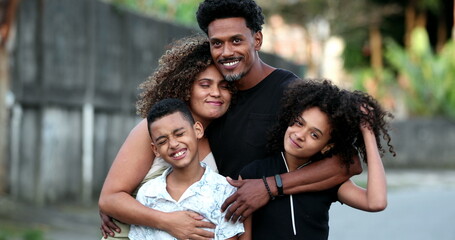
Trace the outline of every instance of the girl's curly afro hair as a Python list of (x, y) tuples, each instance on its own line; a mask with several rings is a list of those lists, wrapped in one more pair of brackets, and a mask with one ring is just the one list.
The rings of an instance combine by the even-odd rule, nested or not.
[[(137, 113), (143, 118), (147, 117), (147, 114), (153, 104), (165, 98), (176, 98), (188, 102), (193, 83), (199, 73), (205, 70), (208, 66), (212, 64), (212, 59), (209, 44), (207, 38), (200, 35), (196, 35), (178, 40), (172, 43), (171, 46), (159, 60), (157, 69), (146, 81), (139, 85), (139, 89), (143, 90), (139, 95), (136, 105)], [(233, 91), (233, 84), (229, 85), (231, 92)]]
[[(360, 128), (361, 124), (368, 124), (371, 128), (375, 135), (379, 151), (382, 156), (385, 152), (380, 140), (380, 136), (382, 135), (388, 146), (391, 153), (395, 156), (394, 148), (390, 143), (391, 139), (388, 130), (388, 125), (386, 118), (394, 117), (391, 114), (383, 110), (379, 103), (366, 93), (359, 91), (351, 91), (340, 89), (327, 80), (319, 80), (300, 80), (291, 85), (286, 92), (284, 96), (278, 122), (274, 127), (270, 133), (269, 146), (272, 151), (284, 151), (284, 136), (287, 128), (293, 124), (295, 120), (304, 111), (313, 107), (317, 107), (328, 116), (332, 131), (329, 143), (333, 143), (334, 147), (329, 151), (323, 155), (319, 154), (313, 157), (312, 161), (316, 161), (328, 157), (333, 154), (339, 155), (342, 161), (348, 169), (353, 160), (353, 156), (359, 154), (364, 161), (367, 162), (365, 145)], [(361, 111), (361, 107), (365, 108), (365, 112)]]
[(202, 30), (208, 35), (208, 25), (213, 21), (217, 19), (229, 18), (234, 17), (241, 17), (245, 19), (247, 27), (253, 32), (257, 32), (262, 30), (262, 26), (264, 23), (264, 17), (262, 13), (262, 9), (252, 0), (206, 0), (200, 4), (196, 14), (197, 21), (200, 28)]

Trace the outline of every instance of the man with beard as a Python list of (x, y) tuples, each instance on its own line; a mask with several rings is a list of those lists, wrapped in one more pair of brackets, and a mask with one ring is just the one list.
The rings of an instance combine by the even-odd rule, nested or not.
[[(238, 89), (235, 101), (228, 112), (221, 118), (214, 121), (208, 130), (209, 142), (217, 164), (220, 174), (236, 179), (241, 169), (249, 163), (256, 159), (262, 159), (269, 155), (266, 146), (268, 128), (272, 125), (275, 120), (285, 88), (292, 82), (300, 80), (296, 75), (286, 70), (278, 69), (263, 62), (258, 53), (262, 45), (263, 37), (261, 30), (264, 19), (261, 8), (252, 0), (206, 0), (200, 4), (196, 15), (199, 27), (208, 35), (212, 57), (217, 67), (228, 81), (235, 81)], [(338, 157), (332, 157), (292, 173), (288, 173), (262, 179), (239, 180), (229, 180), (232, 185), (238, 187), (238, 191), (225, 201), (221, 210), (227, 210), (226, 218), (234, 221), (248, 217), (252, 212), (264, 205), (270, 200), (282, 195), (330, 188), (347, 180), (353, 175), (361, 172), (361, 167), (357, 158), (349, 169), (344, 168)]]

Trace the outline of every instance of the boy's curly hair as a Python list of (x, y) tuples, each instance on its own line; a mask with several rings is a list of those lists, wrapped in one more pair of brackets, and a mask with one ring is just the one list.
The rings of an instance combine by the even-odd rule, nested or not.
[(198, 24), (201, 30), (208, 34), (208, 25), (213, 21), (217, 19), (229, 18), (234, 17), (241, 17), (245, 19), (247, 27), (253, 32), (257, 32), (262, 30), (262, 26), (264, 23), (264, 18), (261, 7), (256, 4), (253, 0), (206, 0), (200, 4), (196, 14)]
[[(139, 89), (143, 90), (139, 95), (136, 105), (137, 114), (144, 118), (147, 117), (147, 114), (153, 104), (165, 98), (176, 98), (188, 102), (192, 85), (195, 80), (197, 75), (203, 71), (213, 63), (207, 38), (201, 35), (195, 35), (178, 40), (172, 43), (171, 46), (159, 60), (157, 69), (146, 81), (139, 85)], [(233, 93), (233, 83), (230, 83), (229, 88)]]
[[(300, 80), (291, 85), (284, 95), (282, 105), (279, 116), (279, 120), (270, 133), (269, 148), (273, 151), (284, 151), (284, 136), (288, 126), (292, 125), (297, 117), (306, 110), (313, 107), (317, 107), (323, 112), (327, 114), (332, 129), (329, 143), (333, 143), (334, 147), (324, 155), (320, 153), (313, 156), (312, 161), (316, 161), (335, 154), (339, 156), (348, 169), (353, 162), (353, 156), (359, 154), (366, 164), (367, 160), (365, 145), (360, 128), (361, 124), (368, 124), (374, 133), (381, 156), (385, 153), (379, 137), (382, 135), (389, 148), (389, 152), (396, 156), (392, 145), (390, 144), (391, 138), (388, 132), (388, 123), (385, 118), (393, 118), (392, 114), (384, 110), (377, 101), (366, 93), (359, 91), (351, 91), (340, 89), (327, 80), (315, 80)], [(362, 112), (361, 107), (365, 108), (366, 112)]]

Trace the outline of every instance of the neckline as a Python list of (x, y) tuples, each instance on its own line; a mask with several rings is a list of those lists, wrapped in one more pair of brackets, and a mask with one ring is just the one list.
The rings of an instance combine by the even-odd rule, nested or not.
[(271, 77), (281, 70), (280, 68), (276, 68), (269, 74), (259, 82), (255, 85), (252, 87), (248, 89), (242, 90), (238, 90), (237, 94), (247, 94), (253, 91), (255, 91), (265, 84)]
[[(284, 154), (284, 152), (281, 152), (281, 155), (287, 170), (287, 172), (291, 172), (289, 170), (289, 167), (286, 161)], [(313, 162), (310, 160), (308, 161), (296, 168), (296, 170), (300, 169), (310, 164), (311, 163)]]

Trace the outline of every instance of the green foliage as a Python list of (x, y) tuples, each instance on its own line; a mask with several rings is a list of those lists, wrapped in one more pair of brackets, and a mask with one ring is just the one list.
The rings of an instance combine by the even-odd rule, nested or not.
[(411, 39), (411, 44), (409, 50), (405, 49), (392, 40), (387, 40), (386, 45), (385, 58), (394, 69), (398, 72), (400, 85), (405, 94), (405, 98), (407, 106), (411, 114), (426, 116), (433, 116), (437, 115), (444, 116), (448, 116), (455, 119), (455, 49), (453, 40), (447, 43), (439, 54), (434, 54), (431, 48), (427, 32), (422, 28), (417, 28), (412, 32)]
[(43, 231), (36, 229), (18, 229), (12, 228), (14, 229), (6, 228), (2, 228), (4, 227), (0, 228), (0, 240), (45, 240), (44, 234)]
[(381, 71), (375, 71), (370, 67), (363, 67), (355, 69), (350, 72), (351, 76), (353, 76), (353, 89), (360, 90), (364, 92), (367, 92), (380, 102), (386, 109), (391, 110), (393, 109), (395, 104), (394, 100), (397, 87), (393, 72), (388, 69), (384, 69)]
[(369, 56), (363, 52), (365, 51), (363, 42), (362, 41), (358, 41), (359, 37), (358, 39), (353, 40), (346, 44), (342, 54), (343, 64), (344, 68), (349, 71), (355, 71), (360, 68), (362, 69), (364, 68), (368, 68), (369, 64)]
[(195, 14), (197, 10), (199, 4), (202, 0), (107, 0), (114, 5), (120, 7), (124, 7), (136, 12), (157, 17), (164, 19), (171, 20), (178, 22), (185, 25), (196, 25), (196, 21)]
[(33, 230), (33, 229), (25, 232), (22, 236), (23, 236), (23, 240), (45, 240), (43, 232), (39, 230)]
[(442, 5), (441, 1), (439, 0), (421, 0), (417, 2), (417, 5), (420, 10), (427, 10), (436, 14), (437, 14), (440, 12)]
[(354, 79), (353, 84), (353, 88), (359, 90), (363, 91), (370, 92), (376, 96), (374, 97), (381, 99), (389, 95), (391, 89), (396, 88), (396, 83), (394, 80), (393, 72), (387, 69), (382, 70), (379, 76), (372, 68), (368, 67), (363, 68), (359, 68), (352, 71), (351, 73)]

